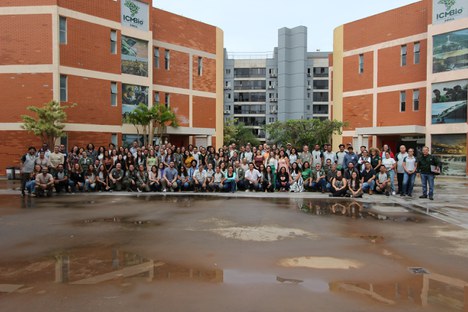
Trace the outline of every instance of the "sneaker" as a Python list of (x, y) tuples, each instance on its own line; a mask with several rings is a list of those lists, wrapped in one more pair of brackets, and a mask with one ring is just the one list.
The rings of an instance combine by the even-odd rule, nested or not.
[(429, 200), (434, 200), (433, 196), (429, 196)]
[(248, 189), (246, 189), (245, 192), (250, 192), (250, 190)]
[(387, 196), (390, 196), (390, 193), (389, 192), (385, 192), (386, 197)]
[(165, 193), (165, 192), (168, 190), (164, 189), (161, 191)]
[(137, 188), (137, 190), (140, 194), (142, 192), (141, 189)]
[(423, 199), (427, 198), (427, 195), (423, 195), (419, 196), (419, 198)]
[(406, 195), (403, 193), (401, 193), (400, 196), (403, 197)]
[(392, 191), (392, 195), (396, 195), (396, 192), (394, 191)]
[(412, 197), (412, 194), (407, 194), (408, 197)]

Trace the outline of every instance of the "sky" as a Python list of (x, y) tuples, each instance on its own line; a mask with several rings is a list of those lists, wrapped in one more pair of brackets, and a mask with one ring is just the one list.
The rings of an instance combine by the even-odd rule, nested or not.
[(244, 53), (253, 55), (271, 52), (277, 45), (277, 39), (278, 29), (285, 27), (291, 28), (302, 25), (308, 27), (308, 51), (332, 51), (333, 43), (333, 31), (337, 26), (418, 1), (419, 0), (330, 0), (326, 1), (312, 0), (292, 0), (288, 1), (278, 0), (233, 0), (229, 1), (217, 0), (153, 0), (153, 6), (183, 16), (219, 27), (224, 31), (224, 39), (225, 47), (229, 53)]

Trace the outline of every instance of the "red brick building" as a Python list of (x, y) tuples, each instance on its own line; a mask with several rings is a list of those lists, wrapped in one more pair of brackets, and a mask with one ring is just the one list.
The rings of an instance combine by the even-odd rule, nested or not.
[(123, 115), (134, 109), (138, 103), (142, 102), (150, 106), (157, 102), (170, 106), (176, 113), (180, 127), (167, 129), (172, 143), (179, 144), (193, 143), (207, 145), (222, 145), (223, 131), (223, 33), (219, 28), (154, 8), (149, 0), (2, 0), (0, 4), (0, 85), (2, 89), (0, 96), (0, 174), (4, 175), (6, 166), (17, 165), (21, 155), (29, 145), (40, 146), (41, 142), (32, 135), (21, 129), (21, 115), (28, 113), (26, 106), (39, 106), (52, 100), (68, 103), (78, 103), (76, 107), (68, 110), (68, 120), (66, 126), (67, 137), (61, 140), (69, 146), (77, 145), (82, 146), (90, 142), (107, 146), (111, 141), (118, 144), (135, 139), (135, 126), (123, 124)]
[(356, 146), (362, 145), (380, 147), (384, 144), (388, 144), (394, 152), (402, 144), (420, 149), (425, 145), (432, 147), (432, 153), (442, 156), (444, 173), (451, 175), (466, 175), (467, 135), (468, 131), (466, 101), (466, 94), (468, 81), (468, 8), (465, 1), (457, 0), (453, 3), (434, 0), (422, 0), (412, 4), (343, 25), (335, 29), (331, 71), (332, 83), (332, 106), (333, 118), (349, 123), (342, 135), (334, 138), (335, 149), (341, 143), (351, 143)]

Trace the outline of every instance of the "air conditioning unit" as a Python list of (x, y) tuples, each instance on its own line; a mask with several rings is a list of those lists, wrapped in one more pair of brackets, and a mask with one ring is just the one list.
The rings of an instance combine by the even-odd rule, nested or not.
[(232, 112), (230, 110), (226, 110), (225, 109), (224, 114), (228, 115)]
[(276, 114), (277, 112), (277, 110), (276, 109), (272, 109), (271, 112), (271, 114)]
[(307, 88), (307, 90), (312, 90), (312, 86), (308, 85)]

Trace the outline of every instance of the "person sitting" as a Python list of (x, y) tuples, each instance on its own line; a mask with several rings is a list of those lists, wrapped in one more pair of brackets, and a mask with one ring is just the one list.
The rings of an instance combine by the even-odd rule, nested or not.
[(236, 173), (234, 172), (234, 168), (231, 166), (229, 166), (222, 183), (224, 186), (224, 190), (227, 192), (235, 193), (237, 184), (236, 181)]
[[(152, 192), (156, 192), (160, 190), (161, 186), (161, 181), (159, 177), (158, 169), (156, 165), (152, 165), (149, 174), (149, 183), (150, 189)], [(182, 166), (182, 167), (186, 168), (183, 166)]]
[(150, 192), (150, 186), (149, 175), (147, 171), (145, 170), (146, 168), (146, 164), (140, 164), (138, 168), (138, 171), (136, 175), (137, 183), (137, 191), (142, 192)]
[(42, 168), (40, 165), (36, 164), (34, 167), (33, 171), (30, 174), (30, 180), (26, 182), (25, 187), (25, 188), (28, 192), (28, 194), (35, 196), (35, 192), (36, 176), (42, 172)]
[(331, 191), (333, 179), (336, 178), (338, 170), (337, 169), (337, 165), (332, 163), (331, 168), (327, 173), (326, 178), (327, 185), (326, 183), (326, 189), (327, 191)]
[(389, 197), (391, 188), (390, 177), (387, 173), (386, 167), (384, 166), (380, 166), (380, 172), (377, 174), (376, 179), (376, 192), (379, 193), (384, 193), (387, 197), (388, 195)]
[(52, 196), (53, 187), (54, 185), (54, 181), (53, 176), (49, 173), (48, 172), (48, 167), (42, 167), (42, 172), (36, 175), (35, 193), (37, 197), (41, 197), (45, 195), (49, 197)]
[(197, 192), (201, 190), (203, 192), (207, 191), (206, 190), (206, 170), (205, 172), (204, 167), (201, 163), (198, 168), (194, 173), (192, 178), (193, 180), (194, 191)]
[(215, 171), (213, 175), (213, 178), (210, 184), (209, 185), (209, 189), (213, 192), (220, 192), (223, 188), (223, 181), (224, 177), (220, 170), (220, 166), (216, 166)]
[(351, 176), (351, 178), (348, 182), (348, 190), (347, 194), (351, 197), (354, 198), (358, 198), (362, 197), (362, 193), (363, 194), (361, 185), (360, 181), (356, 172), (353, 172)]
[(343, 176), (349, 181), (351, 178), (353, 172), (356, 172), (358, 177), (360, 173), (358, 171), (355, 167), (354, 163), (353, 162), (349, 162), (347, 167), (344, 171)]
[(279, 171), (277, 175), (276, 188), (278, 190), (281, 192), (284, 192), (289, 191), (289, 183), (290, 177), (289, 179), (289, 174), (287, 171), (285, 166), (282, 166)]
[[(212, 183), (213, 181), (213, 177), (215, 172), (213, 169), (213, 164), (208, 162), (206, 166), (207, 167), (206, 172), (206, 190), (211, 191), (211, 188), (209, 187)], [(207, 157), (206, 158), (207, 160)]]
[(96, 176), (96, 183), (97, 187), (96, 187), (99, 192), (105, 191), (109, 191), (110, 190), (109, 181), (109, 177), (106, 165), (104, 164), (103, 164), (98, 167), (98, 172)]
[(325, 193), (326, 189), (326, 178), (325, 180), (326, 175), (324, 171), (319, 163), (317, 163), (314, 170), (312, 170), (312, 189), (313, 191), (317, 191), (321, 190), (322, 193)]
[(169, 189), (171, 191), (175, 191), (178, 189), (178, 185), (177, 181), (178, 177), (178, 172), (177, 170), (174, 166), (174, 162), (172, 160), (169, 164), (169, 167), (165, 168), (164, 170), (164, 174), (162, 180), (163, 192), (165, 192)]
[(264, 192), (274, 192), (275, 180), (273, 171), (271, 166), (267, 166), (264, 171), (262, 175), (262, 189), (266, 191)]
[(312, 171), (310, 167), (310, 163), (308, 161), (304, 161), (302, 165), (302, 175), (304, 190), (306, 191), (310, 191), (312, 186), (312, 176), (311, 178)]
[(375, 179), (376, 177), (374, 169), (373, 169), (371, 164), (369, 161), (365, 161), (364, 164), (365, 167), (361, 174), (361, 178), (362, 188), (363, 192), (368, 192), (370, 196), (371, 195), (373, 194), (373, 191), (375, 187)]
[(82, 191), (84, 190), (85, 180), (84, 174), (82, 170), (81, 166), (78, 162), (73, 165), (71, 176), (70, 174), (70, 187), (73, 193), (74, 192), (78, 191)]
[(336, 177), (332, 179), (331, 188), (331, 192), (330, 197), (343, 197), (347, 194), (348, 188), (347, 181), (343, 176), (341, 171), (337, 171), (336, 173)]
[(181, 191), (189, 191), (191, 187), (191, 182), (192, 180), (188, 173), (187, 169), (185, 166), (181, 166), (180, 170), (179, 171), (178, 178), (177, 183), (178, 181), (178, 190)]
[(68, 175), (65, 169), (63, 164), (59, 164), (55, 169), (54, 176), (54, 183), (55, 189), (57, 193), (64, 192), (68, 192), (69, 182)]
[(134, 166), (134, 164), (129, 164), (128, 170), (126, 171), (125, 176), (123, 182), (124, 188), (129, 192), (136, 192), (137, 190), (137, 171)]
[(244, 183), (246, 187), (246, 192), (251, 191), (260, 191), (261, 189), (260, 179), (261, 177), (260, 173), (256, 168), (255, 170), (254, 165), (251, 161), (249, 164), (249, 168), (245, 173), (245, 181)]
[(115, 191), (121, 191), (123, 188), (123, 184), (124, 172), (122, 169), (122, 165), (121, 163), (117, 163), (113, 169), (111, 171), (109, 176), (110, 184), (111, 189)]
[(93, 166), (92, 164), (88, 166), (88, 169), (86, 173), (85, 174), (85, 188), (84, 188), (86, 192), (94, 192), (96, 189), (96, 182), (97, 184), (96, 177), (96, 173), (94, 169), (94, 164)]
[(304, 191), (302, 175), (297, 163), (296, 162), (292, 163), (292, 164), (290, 176), (290, 192), (302, 192)]

